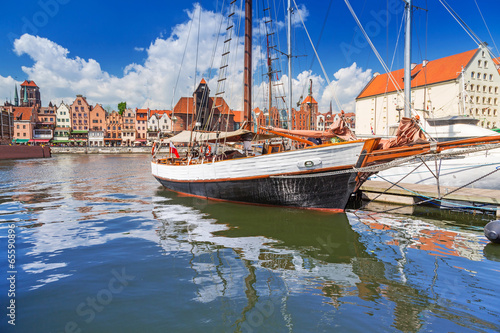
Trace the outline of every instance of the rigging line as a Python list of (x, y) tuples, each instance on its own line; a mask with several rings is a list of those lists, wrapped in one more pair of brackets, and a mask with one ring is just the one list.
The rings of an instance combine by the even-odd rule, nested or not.
[(485, 25), (489, 35), (494, 45), (498, 55), (500, 53), (496, 44), (495, 41), (492, 36), (489, 28), (479, 7), (477, 1), (478, 0), (474, 0), (477, 8), (480, 14), (484, 24)]
[[(327, 81), (327, 85), (329, 86), (331, 82), (321, 61), (315, 47), (309, 34), (299, 10), (295, 0), (293, 0), (294, 3), (298, 13), (300, 19), (307, 35), (315, 54), (317, 58), (324, 75)], [(333, 93), (334, 99), (340, 111), (342, 109), (341, 105), (335, 93), (335, 89), (334, 88)]]
[(481, 40), (465, 23), (451, 7), (443, 0), (439, 0), (439, 1), (445, 8), (450, 14), (471, 38), (478, 46), (481, 44)]
[(188, 32), (188, 38), (187, 38), (181, 62), (181, 67), (180, 65), (179, 70), (175, 85), (174, 84), (174, 89), (172, 97), (171, 105), (173, 111), (173, 104), (175, 96), (176, 88), (177, 87), (180, 76), (181, 71), (185, 57), (189, 40), (190, 35), (193, 22), (193, 20), (191, 20), (191, 21)]
[[(326, 13), (323, 23), (317, 42), (316, 47), (319, 48), (319, 47), (326, 24), (330, 11), (333, 0), (330, 0)], [(312, 69), (312, 67), (314, 63), (316, 58), (313, 57), (309, 69)]]
[[(350, 4), (349, 0), (344, 0), (344, 1), (348, 7), (352, 15), (362, 32), (365, 38), (376, 55), (377, 58), (383, 67), (389, 77), (395, 88), (398, 95), (403, 98), (404, 104), (408, 104), (408, 101), (406, 100), (401, 92), (401, 89), (396, 81), (394, 77), (385, 63), (377, 50), (369, 37)], [(411, 105), (410, 108), (411, 110)]]

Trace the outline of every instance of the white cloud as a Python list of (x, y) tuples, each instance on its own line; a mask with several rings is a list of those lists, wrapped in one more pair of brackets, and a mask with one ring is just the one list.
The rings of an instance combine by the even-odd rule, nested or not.
[[(14, 41), (14, 52), (20, 56), (26, 54), (33, 60), (33, 65), (21, 67), (30, 80), (34, 80), (41, 89), (43, 104), (47, 105), (49, 101), (57, 102), (63, 99), (67, 102), (72, 102), (77, 94), (84, 94), (91, 104), (115, 105), (120, 101), (126, 100), (130, 107), (172, 108), (181, 96), (190, 96), (202, 77), (207, 80), (213, 97), (217, 91), (218, 69), (221, 64), (220, 56), (222, 52), (224, 37), (219, 37), (217, 50), (213, 50), (219, 27), (224, 32), (228, 22), (219, 14), (202, 9), (199, 4), (195, 4), (191, 10), (185, 10), (189, 20), (173, 27), (171, 33), (165, 32), (153, 41), (147, 48), (135, 47), (135, 51), (145, 51), (147, 55), (143, 63), (131, 63), (125, 67), (121, 76), (116, 76), (104, 71), (95, 59), (84, 59), (71, 55), (69, 50), (46, 38), (25, 34)], [(343, 109), (347, 112), (354, 109), (350, 104), (371, 76), (371, 70), (364, 71), (354, 64), (335, 73), (335, 81), (326, 89), (324, 79), (308, 70), (293, 76), (293, 108), (301, 96), (306, 97), (310, 79), (313, 79), (313, 94), (320, 104), (320, 111), (324, 112), (328, 110), (334, 84), (341, 103), (349, 104)], [(243, 38), (237, 36), (235, 31), (232, 38), (227, 79), (224, 89), (226, 93), (225, 98), (232, 109), (242, 109), (243, 61)], [(262, 82), (260, 72), (254, 75), (254, 107), (266, 108), (267, 83)], [(0, 91), (9, 98), (15, 83), (13, 77), (0, 77)], [(254, 45), (253, 65), (255, 70), (265, 59), (265, 51), (260, 45)], [(284, 72), (280, 77), (281, 87), (275, 89), (274, 95), (288, 96), (288, 79)], [(304, 20), (308, 17), (308, 9), (301, 5), (299, 9)], [(198, 37), (198, 27), (200, 20), (203, 26)], [(294, 17), (294, 23), (297, 23), (297, 13)], [(282, 102), (279, 107), (285, 106)]]
[(338, 107), (335, 102), (335, 95), (340, 104), (341, 108), (346, 112), (355, 112), (355, 99), (357, 96), (366, 85), (372, 77), (372, 73), (371, 69), (364, 70), (354, 63), (349, 67), (343, 68), (337, 71), (334, 75), (334, 79), (323, 91), (320, 100), (318, 100), (320, 110), (322, 109), (329, 108), (330, 101), (333, 101), (332, 104), (334, 111), (339, 112)]

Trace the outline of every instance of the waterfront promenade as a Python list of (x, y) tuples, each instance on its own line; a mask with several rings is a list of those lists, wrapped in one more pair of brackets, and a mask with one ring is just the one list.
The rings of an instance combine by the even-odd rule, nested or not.
[(52, 154), (151, 154), (151, 147), (146, 146), (144, 147), (51, 147)]

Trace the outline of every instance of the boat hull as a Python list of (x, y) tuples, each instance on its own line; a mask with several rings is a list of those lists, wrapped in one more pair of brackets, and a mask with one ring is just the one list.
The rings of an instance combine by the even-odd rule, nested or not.
[(415, 170), (414, 169), (422, 163), (418, 161), (382, 171), (370, 178), (369, 180), (397, 182), (404, 178), (401, 182), (408, 183), (430, 185), (437, 185), (437, 180), (433, 174), (439, 174), (439, 186), (460, 187), (466, 185), (471, 188), (496, 189), (500, 189), (500, 171), (495, 171), (500, 169), (500, 149), (491, 149), (493, 150), (482, 151), (459, 155), (445, 159), (437, 159), (437, 168), (438, 172), (436, 172), (436, 164), (433, 160), (426, 162), (433, 173), (424, 165)]
[(173, 165), (159, 161), (152, 161), (152, 174), (163, 186), (174, 191), (207, 198), (246, 203), (320, 209), (328, 209), (343, 210), (356, 186), (356, 174), (352, 169), (355, 165), (360, 166), (364, 158), (366, 141), (360, 141), (343, 144), (322, 146), (315, 148), (284, 152), (212, 163), (185, 165)]
[(286, 206), (302, 208), (330, 209), (343, 210), (347, 204), (350, 196), (354, 189), (355, 181), (349, 183), (352, 173), (335, 174), (327, 173), (320, 173), (310, 177), (271, 177), (245, 180), (198, 182), (177, 182), (154, 176), (163, 186), (174, 191), (202, 197), (237, 202), (267, 205)]

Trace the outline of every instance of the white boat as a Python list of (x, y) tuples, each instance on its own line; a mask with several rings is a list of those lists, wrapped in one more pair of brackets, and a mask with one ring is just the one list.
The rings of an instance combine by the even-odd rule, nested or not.
[[(417, 158), (402, 165), (381, 171), (377, 174), (370, 177), (369, 180), (380, 181), (387, 181), (393, 183), (399, 182), (415, 184), (436, 185), (447, 187), (462, 187), (490, 189), (500, 189), (500, 172), (496, 172), (500, 169), (500, 149), (492, 145), (488, 150), (481, 147), (472, 148), (465, 150), (449, 151), (445, 154), (435, 155), (429, 155), (424, 159)], [(485, 136), (499, 136), (497, 132), (477, 126), (477, 120), (466, 117), (455, 116), (443, 118), (429, 119), (424, 129), (437, 140), (441, 142), (467, 138), (477, 138)]]

